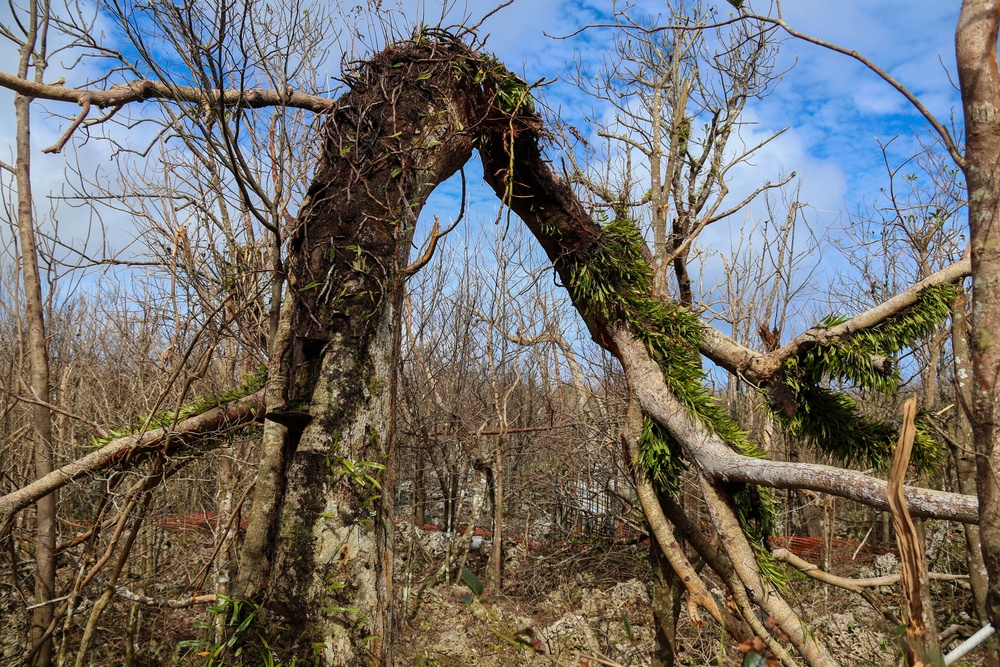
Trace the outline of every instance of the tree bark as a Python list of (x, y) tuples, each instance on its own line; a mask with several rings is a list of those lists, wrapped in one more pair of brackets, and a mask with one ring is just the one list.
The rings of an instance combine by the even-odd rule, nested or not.
[[(958, 491), (970, 495), (976, 493), (976, 465), (973, 446), (974, 442), (970, 418), (972, 409), (972, 371), (968, 347), (968, 325), (966, 311), (966, 297), (961, 287), (951, 307), (952, 315), (952, 339), (955, 394), (957, 399), (954, 435), (954, 441), (949, 443), (955, 462)], [(981, 626), (989, 622), (986, 606), (986, 596), (988, 588), (988, 578), (980, 542), (980, 531), (977, 524), (964, 524), (969, 580), (977, 617)]]
[(981, 544), (989, 581), (986, 604), (989, 617), (995, 627), (1000, 627), (1000, 485), (995, 474), (1000, 468), (1000, 227), (1000, 76), (997, 59), (997, 40), (1000, 23), (1000, 0), (964, 0), (956, 33), (956, 54), (963, 105), (966, 139), (965, 172), (968, 194), (971, 258), (973, 280), (971, 353), (973, 370), (973, 427), (977, 465)]
[[(266, 405), (269, 420), (236, 594), (262, 604), (261, 624), (279, 661), (307, 660), (339, 665), (390, 663), (392, 478), (379, 472), (391, 466), (389, 405), (396, 288), (407, 259), (415, 218), (431, 189), (465, 163), (474, 147), (480, 148), (486, 180), (536, 236), (565, 284), (572, 284), (572, 271), (598, 252), (605, 232), (584, 210), (568, 185), (553, 175), (539, 149), (542, 122), (524, 102), (530, 89), (497, 64), (447, 36), (433, 42), (422, 38), (390, 48), (350, 72), (351, 91), (331, 105), (321, 162), (290, 239), (288, 294), (274, 338)], [(879, 507), (886, 506), (884, 483), (859, 473), (830, 467), (759, 460), (738, 455), (686, 411), (664, 382), (663, 372), (630, 325), (576, 303), (593, 336), (622, 362), (631, 390), (645, 412), (667, 428), (715, 495), (718, 482), (739, 481), (836, 493)], [(907, 498), (914, 515), (974, 521), (978, 519), (975, 498), (912, 489)], [(772, 604), (751, 564), (741, 562), (733, 571), (761, 604)], [(825, 651), (806, 642), (792, 614), (778, 619), (817, 665), (829, 662)], [(735, 542), (738, 528), (730, 512), (715, 513)], [(977, 416), (982, 409), (988, 390), (976, 390)], [(976, 352), (982, 365), (986, 346), (979, 339)], [(994, 250), (981, 241), (980, 260)], [(821, 337), (810, 331), (806, 347)], [(996, 29), (992, 33), (994, 74)]]
[(652, 667), (673, 667), (677, 653), (676, 631), (681, 605), (681, 596), (684, 590), (656, 540), (650, 540), (650, 560), (652, 568), (653, 584), (652, 607), (654, 622), (654, 643), (651, 663)]
[[(44, 320), (41, 278), (38, 262), (30, 171), (30, 108), (33, 97), (19, 93), (15, 95), (16, 141), (15, 178), (17, 193), (17, 223), (27, 320), (30, 390), (38, 403), (32, 406), (32, 415), (35, 479), (41, 479), (51, 473), (54, 465), (51, 415), (48, 405), (50, 397), (48, 347)], [(44, 667), (52, 663), (52, 645), (45, 632), (53, 617), (53, 606), (43, 603), (55, 598), (55, 549), (57, 533), (56, 518), (56, 495), (54, 491), (36, 501), (35, 571), (35, 609), (32, 614), (31, 638), (35, 651), (34, 665)], [(48, 19), (45, 8), (31, 1), (27, 14), (28, 28), (19, 52), (18, 76), (27, 79), (29, 70), (33, 69), (36, 80), (41, 77), (45, 67), (45, 29)], [(35, 52), (40, 36), (42, 42), (39, 54)]]
[[(31, 98), (16, 94), (14, 103), (17, 125), (15, 174), (18, 197), (18, 232), (25, 295), (30, 366), (30, 385), (33, 396), (39, 402), (32, 406), (35, 480), (45, 478), (53, 469), (51, 413), (47, 405), (50, 399), (49, 382), (48, 345), (45, 330), (40, 274), (37, 256), (30, 175), (30, 110)], [(35, 574), (35, 604), (55, 599), (55, 549), (57, 533), (56, 520), (56, 492), (52, 491), (36, 501)], [(40, 604), (32, 613), (32, 644), (45, 641), (35, 654), (34, 665), (44, 667), (50, 664), (52, 656), (51, 641), (42, 638), (53, 617), (53, 607), (49, 604)]]
[(257, 488), (250, 528), (256, 536), (241, 594), (262, 603), (262, 627), (268, 629), (270, 646), (281, 660), (316, 659), (327, 665), (391, 665), (392, 607), (392, 480), (381, 472), (393, 464), (388, 450), (396, 291), (405, 269), (418, 212), (434, 187), (457, 171), (471, 156), (478, 119), (480, 87), (470, 82), (476, 68), (459, 69), (463, 59), (473, 64), (480, 59), (456, 40), (418, 41), (391, 47), (360, 67), (351, 80), (351, 91), (339, 100), (325, 127), (325, 145), (317, 172), (290, 239), (287, 301), (273, 356), (267, 418), (286, 428), (263, 462), (274, 483)]
[(504, 518), (503, 514), (504, 492), (504, 479), (502, 451), (506, 438), (501, 434), (495, 443), (494, 458), (490, 465), (492, 469), (492, 496), (493, 520), (492, 543), (489, 566), (490, 572), (489, 581), (494, 593), (499, 594), (503, 591), (503, 544)]

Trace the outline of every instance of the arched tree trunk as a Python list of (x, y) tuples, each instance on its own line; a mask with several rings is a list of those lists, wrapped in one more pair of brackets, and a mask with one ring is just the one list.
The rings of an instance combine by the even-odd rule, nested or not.
[[(598, 225), (580, 204), (569, 185), (554, 175), (541, 154), (542, 122), (534, 112), (528, 87), (494, 60), (476, 53), (451, 36), (437, 35), (434, 43), (420, 38), (390, 48), (352, 71), (351, 91), (339, 100), (327, 123), (324, 152), (290, 242), (289, 289), (271, 361), (267, 403), (270, 425), (236, 595), (260, 604), (257, 627), (282, 663), (298, 658), (330, 665), (389, 665), (392, 628), (392, 448), (389, 410), (396, 286), (404, 273), (416, 215), (434, 186), (458, 170), (478, 147), (486, 180), (540, 242), (597, 342), (621, 359), (631, 387), (645, 412), (665, 425), (705, 476), (718, 477), (717, 467), (731, 461), (747, 462), (688, 414), (666, 386), (663, 373), (640, 334), (648, 322), (633, 322), (649, 299), (640, 245)], [(754, 567), (746, 566), (738, 576), (756, 602), (775, 615), (802, 655), (814, 665), (833, 665), (830, 655), (786, 606), (777, 608)], [(732, 549), (739, 558), (754, 558), (733, 517)], [(579, 287), (592, 277), (590, 294)]]
[(393, 449), (390, 410), (397, 286), (404, 276), (416, 219), (430, 191), (468, 161), (495, 94), (494, 76), (511, 76), (452, 37), (441, 36), (435, 41), (420, 39), (391, 47), (352, 71), (350, 87), (326, 122), (323, 155), (290, 239), (288, 293), (270, 366), (267, 406), (268, 436), (244, 550), (237, 595), (262, 605), (257, 624), (278, 659), (306, 658), (330, 665), (391, 664), (392, 604)]

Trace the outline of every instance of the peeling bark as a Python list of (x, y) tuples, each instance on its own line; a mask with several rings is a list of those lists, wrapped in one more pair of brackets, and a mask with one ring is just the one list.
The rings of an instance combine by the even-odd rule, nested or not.
[(944, 664), (936, 627), (924, 554), (923, 534), (917, 528), (907, 509), (902, 492), (903, 482), (909, 463), (916, 431), (915, 422), (917, 398), (912, 396), (904, 405), (904, 418), (898, 444), (893, 456), (889, 472), (888, 493), (890, 508), (900, 559), (900, 580), (905, 604), (904, 608), (907, 625), (905, 638), (907, 662), (916, 667)]

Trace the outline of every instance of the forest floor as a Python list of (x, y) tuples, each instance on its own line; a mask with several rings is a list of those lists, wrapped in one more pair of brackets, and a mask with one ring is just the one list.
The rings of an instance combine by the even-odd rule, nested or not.
[[(653, 651), (654, 627), (651, 606), (651, 575), (647, 543), (624, 543), (581, 536), (554, 544), (506, 542), (502, 592), (497, 592), (488, 579), (488, 542), (469, 554), (465, 564), (473, 575), (446, 582), (434, 579), (454, 538), (444, 533), (401, 526), (397, 535), (396, 580), (398, 636), (394, 652), (396, 666), (453, 667), (477, 665), (583, 667), (649, 665)], [(212, 617), (204, 606), (182, 609), (155, 608), (116, 599), (101, 619), (92, 665), (122, 665), (127, 652), (134, 665), (205, 665)], [(876, 609), (849, 592), (822, 584), (790, 570), (788, 600), (840, 662), (851, 667), (891, 667), (899, 663), (900, 651), (893, 627)], [(169, 599), (190, 595), (191, 574), (183, 568), (200, 548), (209, 553), (208, 524), (164, 531), (153, 576), (142, 586), (147, 594)], [(714, 623), (693, 624), (685, 608), (679, 617), (676, 665), (734, 667), (745, 663), (736, 645), (750, 638), (722, 636)], [(27, 619), (21, 610), (31, 582), (22, 576), (18, 590), (3, 577), (0, 584), (0, 665), (14, 665), (23, 648)], [(959, 582), (933, 582), (939, 627), (960, 630), (943, 647), (949, 651), (975, 624), (968, 616), (968, 591)], [(830, 571), (841, 576), (882, 576), (899, 568), (891, 549), (884, 545), (860, 559), (849, 544), (835, 544), (841, 557), (833, 558)], [(85, 598), (71, 621), (60, 628), (59, 636), (76, 647), (92, 606)], [(891, 614), (899, 614), (899, 586), (872, 589), (880, 604)], [(781, 543), (805, 558), (816, 557), (807, 541)], [(959, 665), (987, 665), (981, 650), (966, 657)], [(705, 580), (721, 599), (721, 585), (709, 575)], [(481, 597), (474, 594), (474, 586), (486, 581)], [(71, 582), (59, 582), (64, 590)]]
[[(396, 664), (423, 667), (482, 665), (543, 666), (650, 665), (654, 639), (648, 543), (623, 545), (583, 539), (553, 548), (526, 548), (523, 543), (507, 549), (503, 594), (492, 593), (488, 582), (481, 597), (475, 597), (465, 581), (438, 584), (420, 591), (418, 586), (406, 591), (408, 614), (400, 620), (402, 631), (396, 650)], [(789, 600), (818, 638), (824, 641), (841, 664), (857, 667), (891, 667), (898, 664), (901, 652), (893, 627), (875, 608), (847, 591), (818, 583), (797, 572), (789, 570)], [(724, 637), (712, 622), (694, 625), (684, 609), (679, 617), (676, 665), (735, 667), (745, 662), (736, 645), (749, 638)], [(870, 549), (860, 559), (847, 542), (833, 544), (845, 553), (829, 569), (841, 576), (882, 576), (899, 570), (892, 548)], [(941, 627), (954, 626), (967, 633), (973, 623), (962, 609), (967, 593), (954, 583), (933, 583), (933, 592), (950, 617), (938, 620)], [(885, 610), (899, 615), (899, 586), (875, 589), (874, 594)], [(470, 554), (468, 568), (485, 581), (488, 561), (484, 550)], [(434, 533), (419, 535), (425, 555), (433, 556), (446, 538)], [(814, 540), (782, 544), (806, 558)], [(986, 665), (981, 650), (966, 657), (959, 665)], [(946, 652), (962, 639), (961, 631), (945, 643)], [(721, 597), (721, 585), (709, 576), (708, 582)]]

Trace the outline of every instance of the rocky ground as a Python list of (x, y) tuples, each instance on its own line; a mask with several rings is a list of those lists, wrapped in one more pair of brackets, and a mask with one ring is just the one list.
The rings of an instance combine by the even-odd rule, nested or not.
[[(653, 647), (650, 578), (645, 545), (578, 545), (550, 553), (511, 544), (504, 595), (490, 594), (488, 587), (482, 598), (474, 598), (465, 582), (442, 583), (413, 593), (420, 600), (411, 599), (396, 657), (396, 665), (439, 666), (493, 665), (528, 666), (649, 665)], [(791, 574), (791, 600), (819, 639), (824, 641), (841, 664), (856, 667), (891, 667), (899, 662), (900, 651), (893, 629), (875, 608), (841, 590), (820, 585), (797, 573)], [(678, 666), (717, 665), (733, 667), (744, 663), (736, 645), (745, 638), (722, 637), (714, 627), (694, 627), (683, 613), (680, 619)], [(412, 538), (421, 544), (415, 550), (437, 558), (447, 552), (448, 536), (436, 531), (413, 531)], [(869, 565), (841, 574), (857, 576), (881, 576), (899, 570), (894, 555), (884, 554)], [(876, 591), (887, 610), (898, 614), (898, 588)], [(474, 572), (485, 568), (486, 557), (473, 553), (467, 563)], [(968, 626), (973, 622), (963, 613), (947, 620)], [(954, 595), (955, 585), (937, 587), (940, 596)], [(981, 652), (959, 664), (984, 664)]]
[[(395, 649), (395, 665), (425, 667), (486, 665), (534, 667), (544, 665), (571, 667), (650, 665), (654, 637), (647, 544), (580, 538), (553, 543), (529, 543), (522, 540), (505, 543), (504, 586), (498, 593), (487, 579), (489, 536), (477, 535), (478, 550), (466, 551), (473, 538), (403, 525), (398, 526), (397, 545), (398, 642)], [(789, 600), (820, 639), (824, 640), (841, 663), (853, 667), (889, 667), (898, 664), (899, 648), (891, 626), (874, 608), (848, 593), (791, 573)], [(200, 665), (205, 661), (192, 646), (205, 636), (206, 608), (158, 609), (138, 606), (135, 665)], [(734, 667), (744, 663), (736, 644), (748, 638), (722, 637), (713, 623), (696, 628), (683, 613), (680, 618), (678, 666), (712, 665)], [(21, 595), (4, 577), (0, 579), (0, 665), (16, 664), (27, 630)], [(102, 641), (94, 664), (117, 665), (121, 662), (129, 605), (120, 605), (108, 611), (100, 627)], [(939, 618), (939, 626), (969, 627), (975, 625), (963, 610), (969, 595), (957, 583), (935, 583), (936, 607), (949, 616)], [(846, 576), (883, 576), (899, 569), (893, 555), (884, 552), (865, 566), (838, 565), (836, 573)], [(168, 598), (179, 594), (168, 582), (184, 585), (183, 571), (157, 579), (157, 594)], [(872, 589), (889, 613), (898, 614), (898, 587)], [(192, 533), (171, 537), (186, 555), (209, 543)], [(462, 562), (475, 577), (448, 581), (440, 565), (451, 558), (458, 573)], [(985, 665), (981, 651), (958, 664)], [(480, 597), (469, 582), (487, 582)], [(170, 572), (172, 560), (165, 556), (160, 572)], [(722, 588), (709, 578), (709, 587)]]

